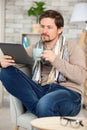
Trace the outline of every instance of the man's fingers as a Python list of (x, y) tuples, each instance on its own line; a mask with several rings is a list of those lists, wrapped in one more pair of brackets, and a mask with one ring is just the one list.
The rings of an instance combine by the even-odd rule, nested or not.
[(3, 58), (10, 59), (12, 59), (12, 56), (6, 55), (4, 55)]
[(11, 59), (7, 59), (4, 61), (11, 63), (9, 62), (14, 63), (15, 61), (13, 59), (9, 60)]

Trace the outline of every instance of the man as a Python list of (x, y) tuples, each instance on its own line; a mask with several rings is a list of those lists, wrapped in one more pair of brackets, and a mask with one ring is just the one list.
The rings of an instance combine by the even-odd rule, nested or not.
[[(81, 108), (81, 98), (83, 87), (82, 89), (82, 84), (84, 84), (84, 81), (87, 75), (85, 68), (85, 57), (83, 52), (77, 44), (69, 42), (67, 42), (62, 34), (64, 25), (64, 21), (63, 17), (59, 12), (52, 10), (47, 10), (40, 16), (39, 20), (40, 24), (40, 28), (41, 40), (37, 43), (35, 45), (36, 48), (41, 48), (43, 49), (43, 53), (38, 56), (42, 59), (39, 61), (35, 61), (32, 72), (33, 74), (31, 79), (25, 75), (25, 74), (15, 67), (15, 62), (12, 58), (11, 56), (4, 55), (4, 56), (0, 58), (0, 63), (2, 68), (1, 71), (0, 75), (0, 79), (7, 90), (10, 93), (22, 101), (22, 102), (28, 110), (29, 110), (34, 114), (39, 117), (56, 116), (74, 116), (78, 114)], [(27, 52), (31, 57), (34, 45), (32, 45), (28, 48), (27, 47)]]

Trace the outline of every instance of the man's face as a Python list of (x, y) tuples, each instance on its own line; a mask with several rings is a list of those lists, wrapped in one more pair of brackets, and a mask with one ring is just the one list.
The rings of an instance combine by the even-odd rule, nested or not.
[(55, 26), (55, 22), (54, 19), (50, 18), (43, 18), (40, 22), (40, 30), (41, 38), (43, 42), (50, 42), (56, 39), (57, 38), (58, 38), (59, 33), (60, 29), (58, 29), (56, 25)]

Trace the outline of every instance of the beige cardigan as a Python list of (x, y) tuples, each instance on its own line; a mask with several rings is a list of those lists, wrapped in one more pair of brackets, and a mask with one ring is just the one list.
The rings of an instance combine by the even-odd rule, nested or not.
[[(66, 43), (68, 47), (69, 61), (70, 62), (64, 61), (66, 60), (61, 59), (57, 56), (53, 63), (52, 64), (57, 70), (58, 68), (58, 71), (62, 73), (67, 79), (67, 81), (65, 82), (61, 82), (60, 85), (62, 85), (68, 88), (76, 91), (80, 93), (81, 95), (84, 89), (83, 86), (86, 76), (87, 78), (87, 73), (85, 67), (86, 69), (85, 65), (86, 67), (85, 62), (85, 55), (83, 51), (78, 44), (71, 42), (66, 42), (65, 45)], [(31, 46), (27, 48), (27, 52), (32, 58), (32, 50), (34, 46), (35, 45), (31, 45)]]

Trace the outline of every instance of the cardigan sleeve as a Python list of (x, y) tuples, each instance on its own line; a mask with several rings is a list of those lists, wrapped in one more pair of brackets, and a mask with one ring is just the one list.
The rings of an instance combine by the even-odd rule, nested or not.
[(56, 69), (64, 75), (67, 79), (68, 80), (69, 80), (76, 83), (77, 84), (83, 84), (85, 80), (85, 79), (87, 76), (85, 61), (85, 56), (83, 51), (80, 47), (80, 46), (74, 43), (70, 42), (71, 43), (67, 42), (69, 57), (69, 61), (63, 60), (65, 59), (60, 59), (58, 55), (55, 60), (52, 64)]

